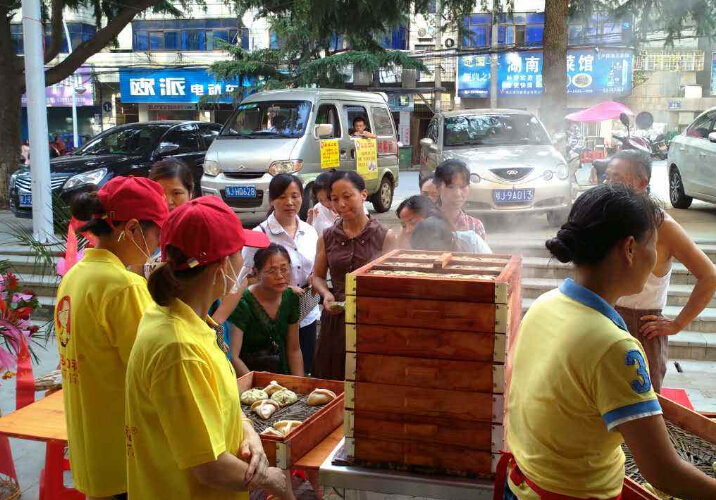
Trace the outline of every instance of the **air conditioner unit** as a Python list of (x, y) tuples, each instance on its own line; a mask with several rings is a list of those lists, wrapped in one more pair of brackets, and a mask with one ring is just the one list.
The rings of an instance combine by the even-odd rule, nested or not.
[(420, 28), (418, 31), (418, 37), (426, 37), (427, 35), (427, 29), (425, 28)]

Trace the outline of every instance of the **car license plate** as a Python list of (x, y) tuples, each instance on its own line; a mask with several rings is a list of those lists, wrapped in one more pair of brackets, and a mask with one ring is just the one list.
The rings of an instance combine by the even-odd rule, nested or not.
[(493, 190), (493, 199), (496, 204), (504, 204), (527, 203), (533, 201), (534, 193), (534, 189), (499, 189), (497, 190)]
[(32, 205), (32, 194), (20, 194), (19, 197), (19, 203), (20, 207), (31, 207)]
[(225, 194), (227, 198), (255, 198), (257, 195), (256, 186), (226, 186)]

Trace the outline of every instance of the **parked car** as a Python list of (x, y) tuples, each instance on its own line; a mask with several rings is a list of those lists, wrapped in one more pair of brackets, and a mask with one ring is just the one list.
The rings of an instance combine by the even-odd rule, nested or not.
[(562, 154), (558, 152), (542, 123), (529, 112), (517, 110), (483, 109), (441, 112), (434, 116), (427, 129), (427, 136), (421, 140), (420, 177), (432, 175), (439, 164), (448, 159), (462, 160), (471, 172), (470, 189), (465, 210), (475, 214), (516, 212), (525, 213), (546, 214), (550, 225), (561, 225), (566, 219), (575, 195), (571, 172)]
[[(297, 174), (308, 190), (321, 171), (321, 141), (337, 139), (339, 152), (339, 170), (356, 170), (356, 147), (352, 132), (352, 121), (358, 117), (364, 118), (368, 130), (377, 136), (377, 177), (366, 181), (369, 198), (377, 212), (382, 213), (390, 209), (399, 178), (398, 161), (398, 145), (395, 128), (385, 95), (375, 93), (327, 89), (293, 89), (258, 93), (247, 98), (238, 106), (207, 153), (201, 185), (203, 194), (218, 195), (241, 216), (242, 220), (264, 219), (269, 208), (268, 186), (273, 176), (279, 173)], [(304, 218), (311, 202), (311, 196), (304, 196), (301, 214)]]
[[(126, 175), (147, 176), (152, 164), (159, 159), (171, 157), (183, 160), (193, 169), (197, 193), (201, 193), (199, 185), (203, 169), (204, 157), (207, 149), (220, 132), (221, 125), (213, 123), (181, 121), (159, 121), (144, 123), (136, 123), (114, 127), (96, 136), (75, 152), (69, 155), (53, 158), (50, 162), (52, 193), (67, 204), (77, 192), (85, 190), (90, 186), (101, 186), (113, 177)], [(23, 167), (12, 175), (9, 184), (9, 195), (11, 210), (19, 217), (31, 217), (32, 199), (30, 169)]]
[(669, 169), (669, 181), (670, 201), (675, 208), (686, 209), (690, 207), (694, 198), (705, 201), (716, 203), (716, 180), (713, 174), (713, 166), (716, 162), (716, 108), (711, 108), (696, 118), (688, 128), (671, 140), (667, 161)]

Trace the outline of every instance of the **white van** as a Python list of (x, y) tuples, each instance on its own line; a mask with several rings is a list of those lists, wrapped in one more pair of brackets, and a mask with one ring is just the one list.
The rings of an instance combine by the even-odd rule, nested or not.
[[(339, 150), (339, 170), (356, 170), (356, 143), (351, 134), (355, 118), (363, 118), (369, 131), (376, 135), (377, 151), (377, 177), (366, 181), (372, 204), (377, 212), (382, 213), (390, 210), (394, 191), (399, 179), (398, 158), (398, 144), (395, 126), (384, 94), (331, 89), (292, 89), (258, 93), (244, 100), (228, 120), (206, 154), (201, 187), (203, 195), (218, 195), (244, 219), (264, 219), (269, 208), (268, 187), (273, 176), (279, 173), (292, 173), (301, 178), (307, 191), (322, 170), (320, 146), (322, 140), (337, 140)], [(302, 218), (307, 213), (312, 197), (307, 193), (303, 196)]]

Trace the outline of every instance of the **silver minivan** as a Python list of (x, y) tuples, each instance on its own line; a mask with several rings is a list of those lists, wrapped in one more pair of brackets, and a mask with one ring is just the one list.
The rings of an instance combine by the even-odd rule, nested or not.
[[(379, 214), (388, 211), (392, 203), (394, 190), (399, 180), (398, 157), (398, 145), (395, 126), (384, 94), (330, 89), (291, 89), (257, 93), (242, 101), (225, 125), (206, 153), (201, 187), (203, 195), (218, 195), (244, 219), (264, 219), (269, 208), (268, 187), (273, 176), (280, 173), (291, 173), (300, 177), (306, 189), (310, 189), (315, 178), (323, 171), (321, 163), (321, 140), (338, 140), (339, 170), (356, 170), (356, 146), (352, 128), (353, 121), (358, 117), (363, 118), (369, 131), (377, 137), (377, 178), (365, 181), (373, 207)], [(312, 197), (307, 194), (303, 198), (302, 217), (308, 211)]]

